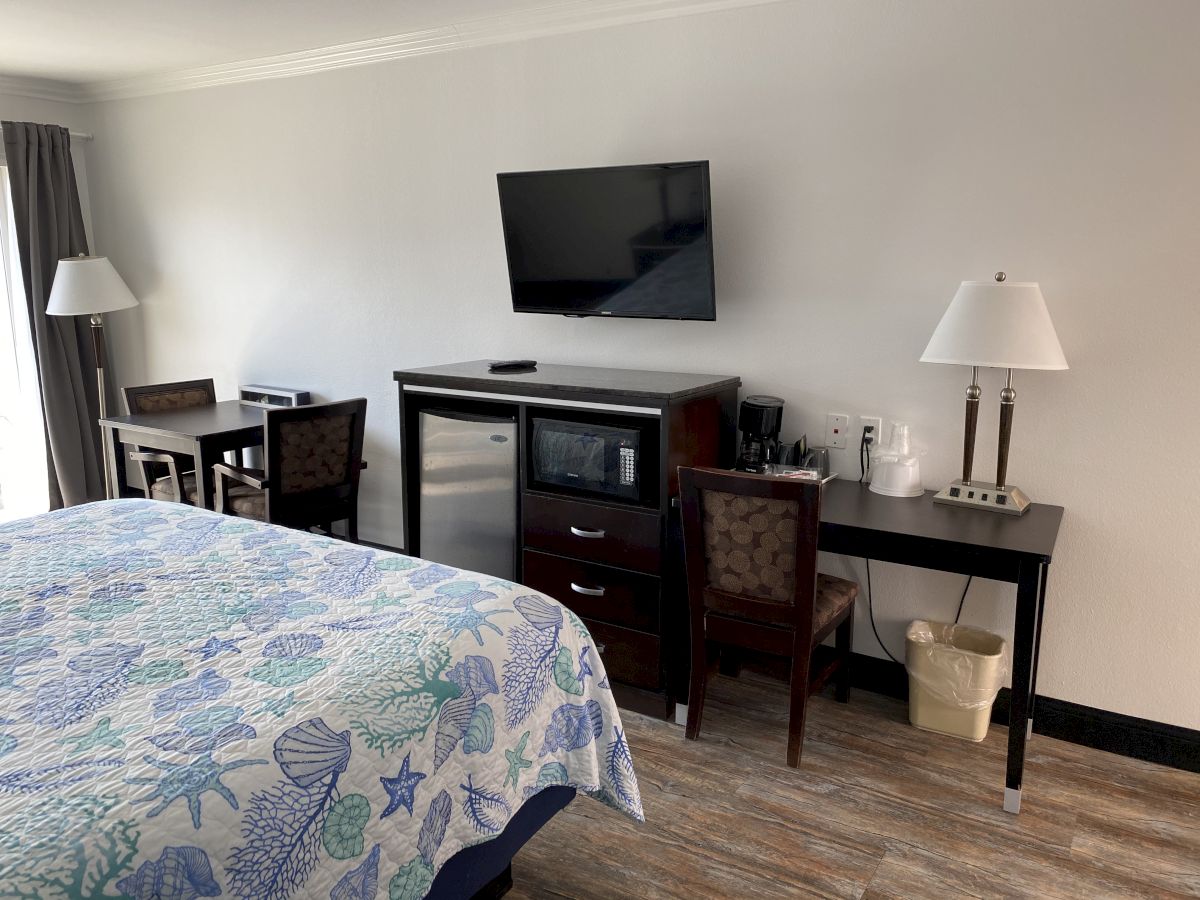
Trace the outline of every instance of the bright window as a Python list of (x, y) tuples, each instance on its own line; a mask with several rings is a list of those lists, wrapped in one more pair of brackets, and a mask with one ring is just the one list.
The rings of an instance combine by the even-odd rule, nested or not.
[(35, 356), (13, 224), (14, 219), (7, 168), (0, 157), (0, 521), (45, 512), (49, 507), (46, 448)]

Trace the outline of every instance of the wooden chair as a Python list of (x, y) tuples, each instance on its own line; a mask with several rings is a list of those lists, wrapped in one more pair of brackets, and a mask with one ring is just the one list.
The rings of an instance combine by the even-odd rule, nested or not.
[(362, 455), (367, 400), (361, 398), (342, 402), (264, 410), (264, 443), (265, 471), (224, 464), (214, 465), (216, 511), (300, 529), (318, 527), (330, 532), (334, 521), (347, 521), (347, 538), (357, 543), (357, 506), (360, 472), (367, 467)]
[[(726, 645), (791, 658), (788, 766), (798, 767), (801, 755), (807, 699), (836, 674), (836, 698), (841, 702), (848, 700), (848, 664), (852, 644), (853, 610), (858, 584), (817, 573), (817, 543), (822, 486), (813, 482), (705, 468), (679, 468), (692, 643), (692, 663), (686, 737), (693, 740), (699, 735), (707, 681), (715, 660), (715, 646)], [(817, 646), (836, 629), (836, 648), (829, 663), (813, 666)]]
[[(142, 476), (146, 498), (173, 502), (194, 503), (197, 491), (194, 470), (194, 461), (190, 455), (160, 451), (146, 451), (136, 447), (129, 452), (129, 459), (137, 465)], [(213, 378), (130, 387), (124, 389), (127, 411), (131, 414), (143, 414), (215, 404), (216, 398)]]

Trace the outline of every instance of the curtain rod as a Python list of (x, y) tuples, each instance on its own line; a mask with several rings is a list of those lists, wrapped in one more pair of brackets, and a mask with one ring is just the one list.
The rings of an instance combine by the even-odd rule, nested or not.
[(94, 134), (85, 132), (69, 131), (70, 137), (74, 140), (90, 141), (94, 140)]

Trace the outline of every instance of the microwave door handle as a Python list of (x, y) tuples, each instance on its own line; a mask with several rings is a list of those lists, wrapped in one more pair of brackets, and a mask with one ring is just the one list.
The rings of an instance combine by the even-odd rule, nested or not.
[(591, 587), (583, 586), (571, 581), (570, 586), (573, 592), (583, 595), (598, 597), (604, 597), (606, 590), (604, 587)]
[(606, 534), (604, 530), (600, 529), (584, 529), (574, 526), (570, 526), (570, 532), (577, 537), (591, 539), (600, 539), (604, 538)]

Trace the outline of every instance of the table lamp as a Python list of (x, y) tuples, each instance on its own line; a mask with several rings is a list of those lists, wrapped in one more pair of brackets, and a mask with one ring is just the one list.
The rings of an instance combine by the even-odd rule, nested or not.
[[(972, 382), (967, 389), (962, 477), (934, 496), (934, 502), (987, 510), (1010, 515), (1022, 515), (1031, 503), (1026, 493), (1006, 482), (1015, 393), (1013, 386), (1013, 369), (1066, 370), (1068, 366), (1037, 282), (1007, 282), (1005, 273), (997, 272), (992, 282), (963, 281), (935, 330), (920, 361), (972, 366)], [(980, 393), (977, 374), (981, 366), (1007, 369), (1006, 387), (1001, 392), (997, 471), (995, 484), (971, 480)]]
[[(82, 255), (59, 260), (46, 310), (47, 315), (64, 316), (89, 315), (95, 355), (100, 417), (107, 416), (104, 380), (106, 357), (102, 314), (139, 305), (137, 300), (106, 257)], [(102, 444), (106, 498), (113, 499), (113, 489), (107, 441)]]

